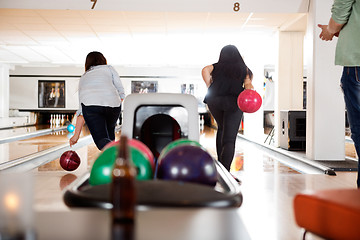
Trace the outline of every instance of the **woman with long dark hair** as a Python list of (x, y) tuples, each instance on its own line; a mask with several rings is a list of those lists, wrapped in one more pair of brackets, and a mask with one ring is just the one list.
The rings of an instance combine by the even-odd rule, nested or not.
[(222, 48), (218, 62), (207, 66), (202, 69), (202, 76), (205, 83), (208, 88), (204, 101), (207, 105), (210, 112), (214, 118), (217, 124), (216, 147), (218, 160), (223, 164), (225, 168), (229, 171), (234, 156), (236, 139), (243, 113), (237, 106), (237, 96), (245, 89), (252, 89), (252, 73), (245, 63), (237, 48), (232, 45), (228, 45)]
[(124, 89), (121, 81), (119, 75), (113, 67), (107, 64), (107, 60), (102, 53), (94, 51), (89, 53), (86, 58), (85, 65), (85, 72), (80, 79), (79, 84), (79, 109), (76, 114), (77, 115), (75, 131), (73, 137), (69, 140), (70, 146), (76, 144), (79, 138), (84, 123), (86, 123), (97, 147), (100, 151), (108, 143), (115, 140), (115, 127), (120, 115), (122, 101), (125, 97)]

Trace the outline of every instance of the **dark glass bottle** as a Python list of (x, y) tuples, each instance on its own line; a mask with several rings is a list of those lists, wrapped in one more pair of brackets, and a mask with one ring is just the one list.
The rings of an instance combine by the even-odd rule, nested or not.
[(113, 222), (134, 222), (135, 216), (136, 199), (135, 184), (135, 175), (136, 173), (129, 156), (129, 151), (128, 140), (126, 136), (121, 136), (119, 143), (118, 155), (116, 159), (112, 173), (113, 180), (112, 181), (111, 194), (111, 198), (113, 206), (112, 213), (112, 218)]

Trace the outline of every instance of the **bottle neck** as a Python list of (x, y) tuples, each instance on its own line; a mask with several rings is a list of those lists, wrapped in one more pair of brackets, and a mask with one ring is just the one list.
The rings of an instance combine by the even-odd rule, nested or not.
[(118, 165), (128, 165), (126, 166), (130, 165), (128, 160), (122, 157), (118, 157), (115, 161), (115, 164)]

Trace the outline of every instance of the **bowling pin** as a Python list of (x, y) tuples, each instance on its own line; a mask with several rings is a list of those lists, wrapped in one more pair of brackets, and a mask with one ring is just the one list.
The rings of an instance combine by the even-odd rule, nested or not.
[(56, 125), (56, 115), (54, 113), (53, 118), (53, 127), (57, 126)]
[(60, 116), (58, 113), (56, 116), (56, 127), (59, 127), (60, 123)]
[(51, 114), (50, 121), (50, 128), (54, 127), (53, 126), (53, 114)]

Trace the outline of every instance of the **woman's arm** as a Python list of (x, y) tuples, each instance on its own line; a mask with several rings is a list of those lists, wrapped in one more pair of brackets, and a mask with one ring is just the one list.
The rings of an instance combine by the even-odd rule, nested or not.
[(249, 69), (246, 71), (248, 72), (244, 80), (244, 88), (247, 89), (252, 89), (254, 88), (252, 84), (253, 74), (251, 70)]
[(254, 88), (252, 84), (252, 79), (250, 79), (249, 75), (247, 75), (244, 81), (244, 88), (247, 89), (253, 89)]
[(73, 145), (75, 145), (77, 143), (80, 136), (81, 130), (82, 132), (82, 128), (85, 122), (83, 115), (78, 115), (76, 119), (76, 124), (74, 134), (70, 139), (69, 141), (70, 147)]
[(121, 99), (121, 101), (123, 101), (125, 97), (125, 91), (121, 80), (118, 73), (117, 72), (111, 65), (110, 68), (110, 69), (112, 73), (114, 86), (115, 86), (118, 92)]
[(211, 74), (213, 70), (213, 65), (209, 65), (207, 66), (202, 69), (202, 77), (207, 87), (209, 87), (211, 84), (212, 83)]

